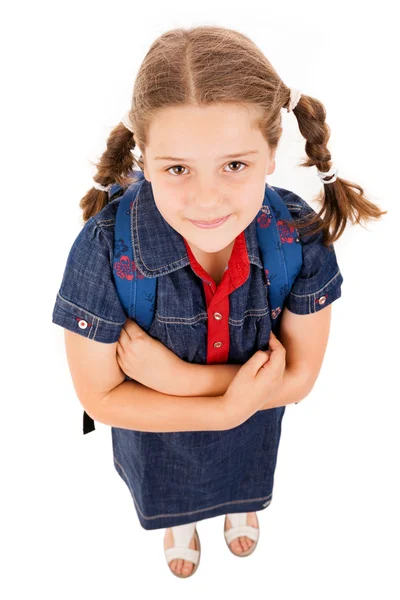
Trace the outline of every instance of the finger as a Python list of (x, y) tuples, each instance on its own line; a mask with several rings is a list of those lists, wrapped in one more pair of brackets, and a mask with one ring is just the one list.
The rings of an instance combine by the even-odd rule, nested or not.
[(133, 330), (134, 326), (134, 322), (131, 319), (127, 319), (121, 330), (120, 337), (120, 339), (124, 339), (126, 341), (125, 342), (130, 340), (134, 332)]
[(279, 340), (271, 330), (271, 334), (270, 336), (269, 343), (272, 347), (277, 348), (280, 346), (281, 346), (281, 344)]
[(141, 327), (133, 320), (129, 318), (128, 318), (126, 322), (123, 327), (123, 328), (126, 332), (129, 338), (133, 338), (139, 331), (143, 331)]
[(267, 362), (269, 362), (269, 356), (267, 351), (259, 350), (253, 354), (251, 358), (247, 362), (248, 368), (251, 369), (252, 376), (255, 377), (262, 366)]
[(117, 343), (116, 351), (117, 357), (121, 357), (120, 358), (124, 355), (124, 349), (122, 345), (121, 345), (119, 341)]
[(125, 324), (121, 330), (120, 335), (118, 341), (121, 345), (122, 346), (127, 345), (131, 340), (131, 338), (126, 330), (126, 326)]
[(125, 323), (121, 331), (120, 338), (121, 340), (121, 335), (124, 340), (125, 338), (125, 342), (130, 340), (131, 338), (131, 336), (129, 332), (130, 326), (127, 324), (129, 323)]
[(117, 354), (116, 359), (117, 357), (117, 362), (119, 367), (125, 372), (126, 368), (126, 361), (125, 361), (123, 356), (119, 354)]

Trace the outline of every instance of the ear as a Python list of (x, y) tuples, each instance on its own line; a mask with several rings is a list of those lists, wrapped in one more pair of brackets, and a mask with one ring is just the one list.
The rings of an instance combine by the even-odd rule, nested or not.
[(145, 179), (150, 183), (151, 182), (148, 171), (146, 165), (147, 164), (144, 164), (143, 171)]
[(272, 174), (275, 170), (275, 154), (274, 154), (271, 161), (269, 162), (268, 169), (266, 174), (268, 175)]
[(146, 161), (145, 152), (141, 152), (141, 156), (143, 161), (144, 166), (143, 167), (143, 171), (145, 179), (150, 183), (151, 182), (148, 170)]

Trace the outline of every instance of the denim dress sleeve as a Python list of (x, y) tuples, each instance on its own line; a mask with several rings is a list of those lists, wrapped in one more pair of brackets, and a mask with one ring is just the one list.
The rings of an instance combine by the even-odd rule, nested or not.
[(112, 270), (113, 254), (112, 244), (105, 233), (92, 216), (85, 224), (73, 243), (68, 256), (60, 288), (57, 295), (52, 317), (52, 322), (78, 334), (105, 343), (112, 343), (117, 341), (127, 317), (119, 299), (114, 283)]
[[(302, 246), (303, 264), (300, 272), (294, 282), (285, 304), (291, 312), (298, 314), (308, 314), (317, 312), (341, 297), (341, 286), (344, 280), (338, 265), (333, 244), (328, 247), (324, 246), (322, 231), (316, 234), (306, 235), (311, 230), (307, 227), (302, 230), (298, 229)], [(302, 198), (296, 195), (296, 200), (300, 201), (301, 206), (300, 219), (310, 213), (317, 214)], [(292, 217), (299, 218), (298, 212)]]

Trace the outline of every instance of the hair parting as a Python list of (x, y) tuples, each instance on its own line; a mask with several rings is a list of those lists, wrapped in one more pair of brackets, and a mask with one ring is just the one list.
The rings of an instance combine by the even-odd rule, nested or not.
[[(110, 132), (104, 152), (95, 166), (98, 170), (93, 180), (104, 187), (116, 183), (125, 188), (136, 180), (130, 174), (136, 164), (143, 171), (143, 160), (134, 155), (133, 151), (136, 146), (146, 150), (149, 124), (156, 111), (172, 106), (185, 105), (204, 107), (213, 103), (235, 103), (247, 107), (254, 126), (259, 127), (271, 150), (276, 150), (282, 133), (281, 108), (288, 108), (290, 100), (290, 87), (286, 86), (264, 54), (252, 40), (238, 31), (216, 26), (200, 26), (192, 28), (177, 28), (165, 32), (152, 43), (140, 67), (134, 85), (131, 107), (128, 113), (134, 134), (121, 122)], [(366, 198), (363, 188), (357, 183), (339, 177), (333, 182), (324, 184), (320, 194), (314, 199), (321, 207), (314, 215), (309, 211), (293, 221), (299, 232), (305, 228), (309, 235), (322, 232), (325, 246), (333, 243), (342, 235), (348, 220), (357, 223), (380, 218), (387, 213)], [(314, 167), (326, 173), (332, 166), (331, 154), (327, 146), (330, 134), (324, 105), (317, 99), (303, 94), (293, 110), (305, 143), (306, 160), (298, 166)], [(110, 201), (108, 192), (91, 188), (80, 201), (84, 222), (96, 214)]]

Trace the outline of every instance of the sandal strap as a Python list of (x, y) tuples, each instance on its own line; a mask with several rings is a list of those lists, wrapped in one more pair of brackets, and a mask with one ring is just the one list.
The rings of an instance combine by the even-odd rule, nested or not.
[(227, 515), (231, 523), (232, 527), (226, 531), (224, 533), (226, 541), (230, 544), (232, 540), (242, 536), (245, 536), (257, 543), (259, 536), (259, 528), (247, 524), (247, 513), (232, 513)]
[(224, 532), (225, 538), (229, 544), (235, 539), (242, 536), (246, 536), (255, 542), (257, 542), (259, 537), (259, 529), (249, 525), (243, 525), (238, 527), (233, 527)]
[[(199, 561), (200, 551), (189, 548), (190, 542), (196, 530), (197, 522), (176, 526), (171, 528), (172, 530), (173, 540), (174, 546), (165, 550), (164, 551), (168, 563), (174, 559), (180, 559), (187, 560), (197, 565)], [(196, 534), (195, 536), (196, 545), (197, 543)]]
[(197, 565), (199, 561), (199, 557), (200, 551), (187, 548), (173, 547), (165, 550), (165, 555), (168, 563), (174, 559), (181, 559), (189, 561)]

